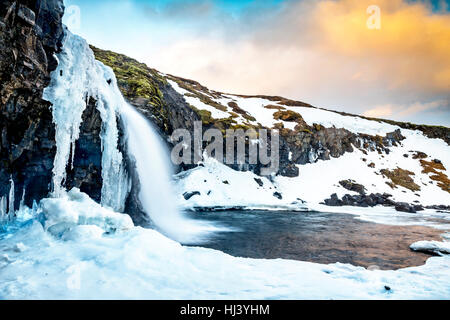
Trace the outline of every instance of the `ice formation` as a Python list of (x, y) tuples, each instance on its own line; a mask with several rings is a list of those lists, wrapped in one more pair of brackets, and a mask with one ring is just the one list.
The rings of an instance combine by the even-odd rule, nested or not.
[(96, 106), (100, 113), (102, 121), (101, 141), (102, 145), (102, 204), (118, 211), (123, 211), (126, 197), (129, 190), (129, 181), (126, 173), (122, 155), (118, 148), (118, 131), (117, 120), (118, 112), (126, 103), (117, 87), (115, 77), (112, 70), (96, 60), (92, 51), (86, 41), (80, 37), (66, 31), (63, 50), (58, 56), (59, 62), (58, 68), (53, 72), (51, 84), (44, 92), (44, 98), (53, 104), (53, 118), (56, 128), (56, 140), (57, 150), (54, 162), (53, 175), (53, 197), (61, 197), (65, 191), (64, 183), (66, 178), (66, 169), (68, 165), (73, 165), (73, 159), (75, 152), (75, 143), (79, 136), (83, 113), (92, 97), (96, 102)]

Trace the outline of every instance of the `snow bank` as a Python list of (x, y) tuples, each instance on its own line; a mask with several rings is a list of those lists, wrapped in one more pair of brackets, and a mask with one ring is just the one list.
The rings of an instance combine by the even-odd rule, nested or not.
[[(177, 192), (178, 200), (182, 207), (186, 209), (192, 209), (198, 207), (221, 207), (225, 208), (236, 207), (250, 209), (255, 209), (266, 208), (295, 210), (304, 209), (303, 204), (294, 198), (292, 201), (277, 198), (274, 194), (278, 191), (276, 186), (269, 179), (260, 177), (250, 172), (244, 172), (236, 171), (220, 163), (216, 160), (212, 158), (207, 158), (201, 166), (189, 171), (177, 175), (175, 183)], [(199, 192), (187, 200), (183, 196)]]
[[(364, 268), (340, 264), (327, 265), (285, 260), (259, 260), (236, 258), (214, 250), (182, 246), (157, 232), (136, 227), (107, 235), (104, 231), (112, 226), (128, 228), (129, 224), (121, 215), (111, 212), (88, 200), (78, 192), (74, 192), (63, 200), (47, 200), (45, 210), (53, 225), (69, 222), (75, 225), (74, 221), (94, 223), (74, 227), (61, 238), (52, 236), (35, 220), (0, 242), (0, 299), (447, 299), (450, 295), (450, 257), (430, 258), (425, 266), (394, 271), (369, 271)], [(75, 208), (79, 208), (80, 213), (75, 212)]]
[(415, 251), (430, 253), (435, 254), (450, 254), (450, 242), (427, 241), (426, 241), (420, 241), (411, 245), (410, 248)]
[(100, 206), (87, 196), (86, 194), (82, 193), (77, 189), (74, 189), (67, 193), (61, 198), (52, 198), (42, 200), (41, 207), (45, 220), (45, 229), (55, 236), (63, 236), (72, 237), (73, 235), (65, 235), (66, 232), (73, 232), (73, 229), (85, 225), (96, 226), (96, 228), (78, 228), (74, 234), (81, 232), (86, 233), (85, 230), (89, 233), (98, 235), (100, 231), (103, 233), (112, 233), (118, 231), (123, 231), (128, 230), (134, 227), (133, 223), (130, 216), (113, 212)]
[(378, 121), (367, 120), (365, 119), (353, 116), (345, 116), (335, 112), (315, 108), (299, 107), (288, 107), (290, 110), (295, 111), (302, 115), (307, 124), (311, 126), (315, 123), (319, 124), (327, 128), (333, 127), (346, 129), (354, 133), (360, 133), (372, 135), (379, 135), (383, 136), (400, 128), (399, 127)]

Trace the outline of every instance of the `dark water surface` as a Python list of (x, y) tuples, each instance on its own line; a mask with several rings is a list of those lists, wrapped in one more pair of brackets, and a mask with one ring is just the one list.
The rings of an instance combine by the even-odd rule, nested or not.
[(408, 247), (414, 242), (424, 240), (440, 240), (441, 231), (429, 227), (411, 226), (390, 226), (361, 221), (350, 215), (312, 212), (291, 213), (287, 212), (245, 211), (224, 211), (222, 212), (188, 213), (191, 218), (209, 221), (233, 229), (234, 231), (217, 233), (207, 242), (198, 246), (216, 249), (237, 257), (264, 259), (274, 259), (278, 258), (305, 261), (326, 264), (340, 262), (364, 267), (377, 266), (382, 269), (396, 269), (423, 265), (430, 256), (425, 254), (412, 252)]

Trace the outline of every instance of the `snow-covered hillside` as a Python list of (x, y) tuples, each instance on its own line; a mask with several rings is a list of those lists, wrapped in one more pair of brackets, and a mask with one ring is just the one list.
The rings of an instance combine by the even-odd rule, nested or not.
[[(203, 166), (182, 173), (177, 177), (178, 195), (181, 205), (186, 208), (224, 207), (269, 208), (276, 206), (290, 209), (294, 208), (299, 209), (316, 207), (334, 194), (340, 199), (346, 195), (357, 196), (360, 192), (346, 188), (343, 182), (349, 181), (353, 184), (363, 186), (365, 195), (388, 194), (391, 202), (423, 206), (450, 205), (450, 183), (447, 170), (450, 166), (450, 147), (447, 142), (439, 138), (429, 138), (423, 130), (405, 129), (400, 123), (372, 120), (356, 116), (347, 115), (313, 107), (301, 102), (297, 102), (279, 97), (246, 97), (220, 93), (175, 77), (167, 76), (169, 82), (178, 93), (184, 96), (188, 104), (199, 110), (206, 111), (212, 119), (231, 118), (235, 126), (252, 127), (283, 128), (295, 133), (301, 130), (309, 130), (304, 126), (344, 129), (357, 136), (352, 151), (337, 157), (331, 157), (327, 160), (320, 160), (317, 155), (328, 150), (317, 150), (309, 158), (309, 163), (303, 164), (296, 163), (291, 151), (289, 158), (299, 171), (298, 177), (289, 177), (277, 176), (270, 179), (259, 177), (249, 172), (237, 172), (211, 159), (205, 159)], [(381, 149), (376, 142), (397, 130), (405, 138), (398, 141), (388, 141)]]
[[(450, 205), (450, 194), (439, 186), (437, 182), (432, 180), (433, 173), (424, 173), (424, 168), (419, 160), (432, 162), (433, 158), (429, 156), (424, 159), (413, 159), (418, 145), (430, 155), (439, 155), (444, 168), (450, 167), (450, 152), (441, 152), (450, 149), (442, 140), (425, 138), (421, 132), (415, 131), (401, 130), (407, 137), (401, 146), (391, 148), (391, 153), (387, 155), (381, 155), (375, 151), (365, 154), (358, 149), (339, 158), (298, 166), (301, 174), (297, 178), (276, 177), (271, 181), (267, 178), (260, 177), (250, 172), (238, 172), (212, 159), (206, 159), (204, 165), (189, 171), (179, 174), (177, 178), (178, 194), (181, 204), (186, 208), (199, 207), (244, 207), (251, 208), (276, 206), (301, 209), (307, 206), (320, 204), (334, 193), (341, 197), (347, 194), (357, 194), (357, 192), (347, 190), (338, 183), (341, 181), (351, 179), (364, 185), (368, 194), (375, 193), (388, 193), (393, 195), (392, 199), (398, 202), (419, 203), (425, 206), (431, 206), (439, 204)], [(394, 170), (398, 168), (411, 172), (411, 178), (421, 190), (412, 190), (399, 185), (393, 188), (388, 185), (392, 180), (380, 173), (380, 169)], [(199, 192), (188, 200), (183, 199), (183, 194)]]

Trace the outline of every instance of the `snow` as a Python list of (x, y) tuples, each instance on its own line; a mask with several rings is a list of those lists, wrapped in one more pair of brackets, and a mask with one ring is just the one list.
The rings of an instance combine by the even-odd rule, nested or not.
[(176, 91), (180, 94), (183, 95), (187, 103), (191, 105), (200, 110), (205, 110), (211, 112), (211, 116), (216, 119), (229, 118), (230, 114), (227, 112), (225, 112), (214, 107), (206, 104), (204, 103), (199, 99), (195, 97), (189, 96), (190, 92), (180, 87), (175, 81), (171, 80), (167, 80), (168, 82), (174, 89)]
[(279, 121), (274, 119), (274, 114), (277, 110), (264, 108), (269, 105), (279, 106), (285, 109), (299, 113), (308, 125), (312, 126), (314, 123), (319, 124), (327, 128), (333, 127), (346, 129), (354, 133), (360, 133), (372, 135), (385, 135), (398, 129), (400, 127), (377, 121), (368, 120), (354, 116), (344, 116), (338, 113), (312, 107), (292, 107), (279, 104), (279, 103), (262, 98), (254, 98), (242, 97), (231, 95), (225, 95), (220, 99), (216, 99), (216, 102), (226, 105), (229, 102), (234, 101), (243, 109), (256, 118), (256, 122), (271, 129), (277, 122), (282, 122), (286, 128), (293, 130), (298, 123), (293, 122)]
[[(206, 158), (202, 165), (190, 171), (180, 173), (175, 179), (176, 189), (180, 205), (186, 209), (192, 209), (198, 207), (239, 207), (250, 209), (264, 208), (269, 209), (274, 208), (278, 209), (282, 207), (291, 210), (305, 209), (302, 205), (298, 204), (296, 200), (288, 202), (278, 199), (273, 195), (278, 189), (266, 178), (260, 177), (251, 172), (244, 172), (236, 171), (220, 163), (216, 160), (212, 158)], [(183, 198), (183, 193), (200, 192), (200, 195), (195, 195), (187, 201)], [(259, 186), (255, 179), (261, 179), (263, 186)]]
[(450, 242), (427, 241), (420, 241), (411, 245), (410, 248), (415, 251), (425, 252), (429, 253), (440, 254), (450, 254)]
[[(242, 172), (236, 171), (212, 159), (206, 160), (201, 166), (178, 175), (176, 181), (178, 198), (181, 205), (186, 208), (203, 207), (239, 207), (254, 208), (259, 206), (266, 207), (276, 206), (291, 210), (299, 204), (300, 199), (306, 202), (306, 206), (311, 209), (316, 208), (335, 192), (340, 198), (346, 194), (356, 194), (345, 189), (339, 185), (339, 181), (351, 179), (366, 186), (367, 194), (386, 193), (391, 194), (394, 201), (412, 203), (418, 200), (423, 206), (446, 204), (450, 204), (450, 195), (432, 182), (428, 174), (423, 174), (420, 161), (412, 158), (413, 153), (409, 152), (419, 149), (429, 155), (428, 162), (438, 157), (446, 168), (450, 168), (450, 156), (449, 147), (443, 140), (425, 138), (421, 132), (415, 131), (401, 130), (406, 137), (401, 146), (391, 148), (389, 155), (385, 154), (381, 155), (375, 151), (365, 154), (357, 149), (340, 157), (299, 166), (299, 177), (291, 178), (278, 176), (271, 181), (266, 178), (262, 178), (265, 186), (261, 187), (254, 181), (261, 178), (250, 172)], [(391, 181), (380, 174), (381, 169), (393, 170), (398, 167), (414, 172), (413, 180), (422, 188), (416, 192), (400, 187), (393, 189), (385, 183)], [(196, 191), (201, 192), (187, 201), (181, 195)], [(283, 197), (282, 201), (272, 196), (276, 192), (280, 192)], [(371, 162), (375, 163), (375, 169), (368, 166)], [(409, 154), (408, 158), (404, 158), (404, 154)], [(355, 210), (363, 210), (361, 207)]]
[(364, 119), (356, 116), (345, 116), (333, 111), (312, 107), (295, 107), (283, 105), (279, 102), (257, 97), (244, 97), (228, 94), (220, 94), (220, 97), (211, 97), (213, 101), (227, 108), (227, 112), (222, 111), (202, 102), (197, 98), (191, 96), (192, 92), (181, 88), (174, 80), (166, 79), (179, 94), (183, 95), (188, 103), (200, 110), (206, 110), (212, 112), (212, 117), (217, 119), (230, 117), (232, 110), (228, 105), (231, 102), (235, 102), (238, 106), (256, 119), (256, 121), (249, 121), (240, 115), (234, 119), (238, 124), (244, 124), (261, 125), (268, 128), (273, 128), (276, 123), (283, 123), (284, 127), (291, 130), (295, 129), (297, 123), (278, 120), (274, 120), (274, 114), (279, 110), (264, 107), (268, 106), (277, 106), (300, 114), (308, 125), (319, 124), (327, 128), (333, 127), (346, 129), (353, 133), (358, 134), (379, 135), (383, 136), (400, 128), (397, 126), (378, 121)]
[(94, 200), (90, 199), (86, 194), (82, 193), (77, 189), (74, 189), (59, 198), (45, 199), (41, 201), (41, 206), (42, 212), (45, 218), (44, 228), (54, 235), (63, 235), (65, 232), (70, 231), (80, 225), (93, 225), (105, 231), (102, 232), (111, 232), (122, 231), (130, 229), (134, 226), (131, 219), (128, 215), (120, 214), (116, 213), (96, 204)]
[(265, 126), (271, 128), (278, 122), (282, 122), (286, 128), (293, 130), (296, 126), (296, 122), (287, 122), (274, 120), (274, 114), (277, 110), (264, 108), (269, 105), (278, 106), (283, 108), (300, 114), (308, 125), (311, 126), (315, 123), (323, 126), (327, 128), (333, 127), (346, 129), (354, 133), (360, 133), (372, 135), (385, 135), (398, 129), (400, 127), (377, 121), (373, 121), (354, 116), (344, 116), (338, 113), (312, 107), (293, 107), (287, 106), (262, 98), (247, 98), (229, 95), (222, 100), (225, 101), (235, 101), (239, 106), (257, 119), (256, 122)]
[(333, 127), (346, 129), (354, 133), (360, 133), (372, 135), (379, 135), (384, 136), (388, 133), (393, 132), (399, 128), (398, 126), (394, 126), (386, 123), (369, 120), (353, 116), (345, 116), (335, 112), (315, 108), (301, 107), (285, 107), (300, 114), (301, 114), (306, 123), (311, 126), (315, 123), (319, 124), (327, 128)]
[[(224, 104), (232, 101), (238, 104), (238, 106), (256, 119), (256, 121), (250, 122), (254, 125), (260, 124), (265, 127), (269, 128), (273, 128), (277, 123), (283, 123), (284, 127), (293, 131), (298, 124), (295, 122), (290, 122), (278, 120), (274, 120), (274, 114), (277, 110), (264, 108), (265, 106), (272, 105), (278, 105), (275, 103), (267, 99), (259, 98), (246, 98), (230, 95), (220, 100)], [(247, 120), (239, 118), (241, 122), (248, 122)]]
[(323, 265), (311, 263), (285, 260), (259, 260), (236, 258), (215, 250), (183, 246), (165, 237), (156, 231), (129, 226), (128, 217), (103, 208), (78, 191), (74, 191), (63, 199), (48, 199), (43, 209), (52, 226), (70, 223), (70, 228), (65, 228), (63, 233), (48, 233), (38, 220), (33, 219), (0, 242), (0, 299), (448, 299), (450, 292), (450, 256), (430, 258), (424, 266), (393, 271), (367, 270), (365, 268), (342, 264)]
[[(0, 233), (0, 299), (448, 299), (450, 295), (450, 256), (430, 258), (424, 266), (391, 271), (372, 270), (339, 263), (328, 265), (286, 260), (261, 260), (238, 258), (210, 249), (184, 246), (153, 230), (135, 227), (128, 215), (118, 213), (123, 207), (123, 195), (127, 188), (127, 179), (123, 170), (122, 157), (117, 147), (117, 117), (126, 105), (118, 90), (112, 70), (95, 61), (86, 41), (67, 33), (63, 52), (58, 57), (60, 65), (53, 75), (52, 86), (46, 90), (46, 97), (54, 103), (54, 119), (57, 129), (57, 154), (54, 171), (55, 197), (43, 200), (32, 208), (20, 207), (16, 220), (3, 224)], [(300, 167), (299, 178), (261, 178), (250, 172), (235, 171), (209, 158), (198, 168), (176, 175), (176, 201), (186, 208), (207, 207), (240, 207), (248, 209), (299, 210), (312, 209), (325, 210), (321, 202), (335, 192), (341, 196), (349, 192), (338, 185), (339, 180), (352, 179), (364, 184), (370, 193), (390, 191), (396, 201), (412, 202), (419, 199), (422, 204), (449, 204), (450, 195), (431, 183), (429, 175), (421, 174), (420, 161), (402, 156), (419, 148), (432, 158), (438, 158), (450, 169), (450, 154), (444, 141), (425, 138), (421, 132), (402, 130), (407, 139), (384, 158), (374, 151), (366, 155), (359, 150), (329, 161), (319, 161)], [(102, 164), (104, 187), (101, 206), (77, 189), (66, 192), (62, 186), (71, 151), (77, 138), (87, 97), (96, 97), (103, 122), (101, 138), (103, 150)], [(362, 219), (391, 223), (431, 225), (448, 231), (447, 217), (429, 209), (416, 215), (399, 213), (394, 215), (392, 208), (345, 208), (328, 208), (357, 215)], [(285, 107), (302, 114), (307, 122), (346, 128), (352, 131), (373, 134), (383, 134), (394, 131), (397, 127), (353, 117), (346, 117), (320, 109)], [(388, 190), (387, 180), (377, 173), (381, 168), (392, 169), (397, 167), (415, 172), (414, 180), (423, 188), (418, 195), (405, 189)], [(257, 118), (257, 122), (270, 127), (274, 124), (273, 111), (262, 107), (274, 103), (263, 98), (223, 97), (237, 101), (240, 107)], [(412, 245), (412, 249), (449, 253), (449, 242), (419, 242)], [(229, 117), (229, 113), (205, 105), (198, 98), (186, 97), (187, 102), (200, 109), (209, 110), (214, 118)], [(0, 200), (0, 210), (3, 217), (6, 212), (6, 196)], [(186, 201), (182, 194), (196, 191), (201, 193)], [(186, 96), (187, 92), (171, 82), (177, 91)], [(183, 221), (171, 221), (179, 228), (185, 226)], [(209, 225), (209, 231), (219, 231), (221, 227)], [(366, 166), (371, 162), (376, 163), (376, 170)], [(275, 191), (283, 195), (282, 200), (275, 197)], [(151, 196), (150, 201), (161, 201)]]
[[(376, 152), (370, 152), (366, 155), (357, 149), (340, 157), (325, 161), (320, 160), (315, 163), (298, 166), (300, 173), (299, 178), (276, 178), (285, 195), (297, 196), (308, 202), (319, 203), (335, 192), (339, 197), (352, 193), (339, 186), (339, 181), (351, 179), (365, 186), (368, 194), (373, 193), (392, 193), (394, 201), (412, 203), (418, 200), (422, 205), (450, 204), (450, 194), (444, 191), (431, 181), (429, 175), (421, 173), (423, 169), (418, 159), (413, 159), (410, 151), (419, 149), (430, 156), (429, 161), (438, 156), (446, 168), (450, 168), (450, 153), (443, 151), (450, 149), (441, 139), (427, 139), (422, 133), (402, 130), (402, 133), (408, 138), (398, 147), (392, 147), (389, 155), (381, 155)], [(421, 187), (420, 191), (416, 192), (400, 187), (392, 189), (385, 183), (390, 181), (379, 173), (382, 168), (392, 170), (398, 167), (416, 173), (412, 178)], [(368, 167), (371, 162), (375, 163), (375, 169)], [(409, 154), (408, 158), (404, 158), (404, 154)]]

